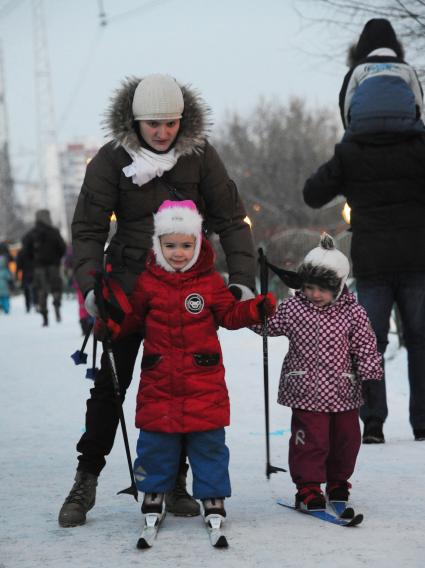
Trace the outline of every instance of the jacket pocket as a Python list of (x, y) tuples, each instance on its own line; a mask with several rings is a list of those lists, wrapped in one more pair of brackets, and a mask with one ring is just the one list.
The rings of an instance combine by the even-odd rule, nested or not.
[(361, 384), (354, 373), (341, 373), (338, 383), (338, 393), (341, 398), (345, 400), (353, 401), (360, 397)]
[(141, 366), (142, 370), (146, 370), (154, 368), (161, 360), (162, 359), (162, 355), (158, 354), (145, 354), (147, 355), (143, 355), (142, 360)]
[(307, 392), (309, 388), (310, 382), (307, 376), (307, 371), (302, 370), (298, 371), (292, 371), (284, 375), (284, 387), (286, 392), (297, 398), (303, 397)]
[(220, 360), (220, 355), (218, 354), (212, 354), (194, 353), (193, 356), (194, 362), (195, 360), (196, 365), (204, 367), (213, 366), (219, 364)]

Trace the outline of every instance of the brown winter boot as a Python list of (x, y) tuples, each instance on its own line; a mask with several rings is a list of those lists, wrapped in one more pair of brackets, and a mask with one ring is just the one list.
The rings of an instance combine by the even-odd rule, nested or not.
[(171, 513), (177, 516), (196, 516), (200, 515), (200, 504), (186, 491), (186, 479), (188, 466), (185, 463), (185, 471), (181, 470), (178, 475), (175, 486), (172, 492), (165, 494), (165, 500), (166, 510)]
[(72, 527), (85, 524), (86, 520), (86, 513), (93, 508), (95, 503), (97, 480), (97, 476), (93, 474), (77, 470), (74, 484), (59, 513), (58, 521), (60, 526), (65, 527)]

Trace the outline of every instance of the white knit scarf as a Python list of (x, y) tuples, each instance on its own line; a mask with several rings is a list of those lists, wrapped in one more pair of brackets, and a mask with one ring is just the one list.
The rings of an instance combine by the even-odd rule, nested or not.
[(122, 169), (126, 177), (131, 177), (133, 182), (139, 186), (142, 186), (154, 178), (162, 176), (164, 172), (172, 169), (176, 163), (179, 157), (178, 153), (173, 149), (164, 154), (158, 154), (143, 148), (136, 152), (134, 150), (124, 147), (133, 160), (131, 164)]

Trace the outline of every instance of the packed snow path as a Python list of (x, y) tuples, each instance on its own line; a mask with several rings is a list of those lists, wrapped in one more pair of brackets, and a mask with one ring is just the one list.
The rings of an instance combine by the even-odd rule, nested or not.
[[(352, 479), (352, 506), (366, 517), (358, 528), (347, 529), (321, 522), (279, 507), (275, 502), (278, 497), (293, 499), (294, 489), (288, 473), (274, 474), (268, 482), (265, 475), (264, 411), (261, 338), (246, 330), (232, 332), (221, 330), (221, 336), (232, 407), (232, 426), (226, 430), (231, 456), (232, 498), (226, 501), (228, 517), (225, 527), (230, 547), (226, 550), (212, 550), (201, 518), (182, 519), (168, 515), (153, 549), (145, 551), (137, 550), (136, 544), (142, 525), (140, 506), (132, 497), (115, 494), (130, 484), (121, 432), (99, 481), (97, 503), (85, 526), (65, 529), (57, 525), (58, 511), (73, 482), (76, 464), (75, 445), (84, 427), (85, 400), (92, 382), (84, 378), (86, 366), (75, 366), (70, 356), (82, 343), (75, 300), (64, 300), (62, 323), (42, 328), (39, 314), (24, 312), (23, 297), (15, 297), (9, 317), (0, 313), (2, 411), (0, 415), (1, 457), (0, 568), (126, 567), (130, 566), (221, 567), (315, 568), (322, 566), (351, 568), (369, 566), (376, 568), (422, 567), (425, 550), (424, 498), (425, 494), (425, 442), (415, 442), (408, 421), (408, 393), (405, 351), (397, 351), (395, 339), (390, 345), (387, 372), (389, 396), (389, 417), (385, 426), (386, 445), (362, 446), (356, 471)], [(285, 338), (269, 339), (270, 369), (271, 453), (273, 465), (286, 467), (291, 412), (275, 403), (280, 367), (287, 343)], [(138, 382), (136, 373), (124, 407), (133, 458), (137, 434), (134, 424), (135, 395)]]

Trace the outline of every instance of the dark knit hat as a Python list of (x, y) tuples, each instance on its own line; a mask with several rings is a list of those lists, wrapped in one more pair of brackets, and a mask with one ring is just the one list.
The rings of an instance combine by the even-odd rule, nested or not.
[(388, 48), (393, 50), (399, 58), (404, 58), (404, 50), (391, 24), (387, 19), (381, 18), (375, 18), (368, 21), (365, 25), (361, 33), (358, 41), (352, 52), (352, 56), (354, 60), (359, 61), (367, 57), (369, 53), (379, 48)]
[(51, 221), (50, 211), (47, 209), (41, 209), (36, 211), (35, 217), (35, 221), (39, 223), (42, 223), (46, 225), (52, 225), (52, 219)]
[(346, 256), (340, 251), (335, 248), (334, 241), (330, 235), (323, 233), (320, 240), (319, 246), (311, 250), (304, 259), (298, 270), (298, 275), (304, 284), (314, 284), (330, 291), (334, 293), (335, 299), (339, 296), (346, 281), (349, 274), (350, 268), (349, 262)]

